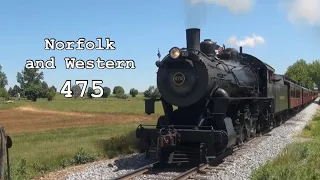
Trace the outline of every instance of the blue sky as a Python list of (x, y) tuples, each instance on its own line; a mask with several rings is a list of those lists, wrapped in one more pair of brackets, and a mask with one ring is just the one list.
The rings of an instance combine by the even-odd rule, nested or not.
[[(185, 29), (192, 26), (201, 28), (201, 40), (208, 38), (212, 39), (221, 45), (236, 47), (240, 44), (244, 46), (244, 52), (250, 53), (266, 62), (275, 68), (278, 73), (284, 73), (289, 65), (293, 64), (298, 58), (304, 58), (309, 62), (319, 58), (320, 31), (318, 27), (320, 16), (316, 9), (319, 8), (319, 0), (312, 0), (308, 1), (298, 0), (289, 1), (283, 0), (243, 0), (240, 5), (236, 0), (192, 0), (188, 2), (184, 0), (144, 0), (134, 1), (126, 0), (108, 1), (98, 0), (86, 1), (82, 0), (72, 1), (35, 1), (11, 0), (13, 1), (2, 1), (0, 5), (0, 46), (1, 50), (0, 63), (7, 75), (10, 87), (16, 84), (16, 74), (24, 68), (27, 59), (48, 59), (55, 55), (57, 69), (48, 69), (42, 70), (49, 85), (53, 85), (60, 89), (66, 79), (74, 80), (79, 79), (89, 80), (98, 79), (104, 81), (103, 85), (112, 88), (117, 85), (122, 85), (127, 92), (130, 88), (136, 88), (140, 91), (144, 91), (149, 85), (156, 85), (156, 73), (157, 69), (155, 64), (158, 47), (163, 57), (172, 46), (185, 47)], [(83, 37), (91, 41), (98, 37), (109, 37), (115, 41), (116, 51), (106, 50), (81, 51), (77, 50), (50, 51), (44, 50), (44, 38), (54, 38), (65, 41), (76, 40)], [(136, 69), (115, 70), (105, 69), (77, 70), (65, 69), (64, 58), (73, 56), (82, 60), (101, 58), (106, 60), (133, 59), (136, 63)]]

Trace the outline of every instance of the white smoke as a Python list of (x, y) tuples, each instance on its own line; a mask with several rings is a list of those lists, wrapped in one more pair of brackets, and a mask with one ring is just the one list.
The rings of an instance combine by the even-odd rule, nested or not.
[(253, 34), (251, 37), (247, 36), (245, 36), (243, 40), (238, 40), (237, 36), (232, 36), (227, 39), (227, 44), (234, 46), (245, 46), (253, 48), (261, 44), (265, 44), (265, 39), (261, 36)]
[(255, 3), (255, 0), (183, 0), (185, 9), (185, 23), (187, 28), (199, 28), (206, 22), (208, 4), (214, 4), (223, 7), (227, 8), (229, 11), (235, 14), (245, 13), (250, 11), (253, 7)]
[(235, 14), (245, 13), (250, 11), (254, 6), (255, 4), (255, 0), (185, 0), (188, 1), (191, 5), (202, 4), (200, 3), (207, 4), (215, 4), (226, 8), (231, 12)]
[(296, 24), (301, 22), (312, 26), (320, 26), (320, 0), (289, 0), (291, 1), (285, 0), (283, 0), (279, 3), (284, 3), (285, 6), (287, 10), (287, 14), (288, 18), (291, 23)]

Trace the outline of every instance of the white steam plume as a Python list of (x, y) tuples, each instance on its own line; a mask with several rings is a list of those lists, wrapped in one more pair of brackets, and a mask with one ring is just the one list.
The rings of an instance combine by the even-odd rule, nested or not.
[(257, 46), (257, 45), (264, 44), (265, 44), (265, 39), (261, 36), (253, 34), (251, 37), (247, 36), (245, 36), (243, 40), (238, 40), (236, 36), (232, 36), (227, 39), (227, 44), (234, 46), (245, 46), (253, 48)]

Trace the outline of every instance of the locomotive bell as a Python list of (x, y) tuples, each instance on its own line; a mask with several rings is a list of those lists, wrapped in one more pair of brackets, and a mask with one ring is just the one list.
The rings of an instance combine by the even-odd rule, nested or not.
[(206, 39), (200, 43), (200, 48), (201, 52), (205, 53), (207, 56), (211, 57), (215, 55), (216, 43), (215, 44), (212, 40), (211, 42), (211, 39)]

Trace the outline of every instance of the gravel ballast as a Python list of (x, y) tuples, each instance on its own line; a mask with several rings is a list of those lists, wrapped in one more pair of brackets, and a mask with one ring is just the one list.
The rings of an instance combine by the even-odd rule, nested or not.
[[(265, 136), (259, 137), (245, 145), (246, 146), (234, 154), (227, 158), (232, 158), (232, 163), (223, 166), (223, 170), (216, 172), (207, 174), (204, 176), (197, 175), (198, 179), (213, 179), (236, 180), (249, 179), (253, 170), (258, 168), (268, 160), (274, 159), (281, 150), (288, 144), (298, 140), (299, 139), (292, 137), (301, 132), (316, 112), (319, 105), (315, 103), (312, 103), (302, 111), (282, 125), (274, 129)], [(125, 174), (150, 163), (150, 161), (145, 159), (143, 155), (139, 154), (134, 154), (132, 155), (126, 156), (119, 159), (108, 160), (94, 164), (78, 172), (71, 173), (60, 179), (67, 180), (103, 180), (112, 179)], [(179, 173), (161, 173), (156, 175), (149, 175), (143, 176), (138, 179), (169, 179), (173, 177), (172, 175), (176, 176)]]

